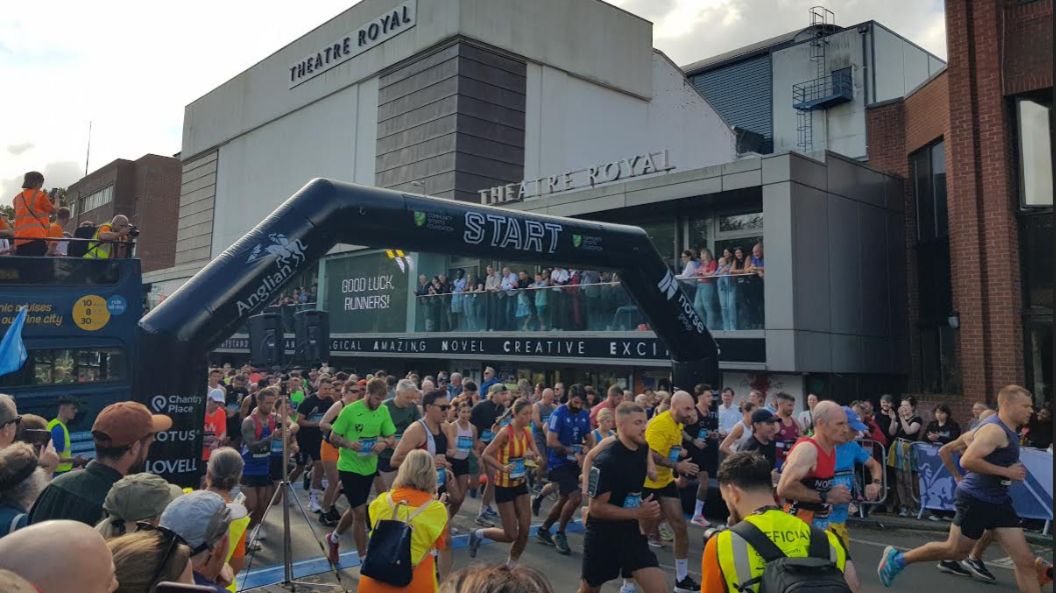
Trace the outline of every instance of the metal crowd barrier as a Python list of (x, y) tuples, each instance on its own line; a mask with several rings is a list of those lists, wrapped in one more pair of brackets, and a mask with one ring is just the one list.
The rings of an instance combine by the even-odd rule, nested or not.
[(864, 464), (856, 466), (854, 470), (854, 489), (852, 494), (858, 506), (859, 517), (864, 519), (867, 515), (866, 506), (878, 507), (886, 504), (889, 492), (889, 487), (886, 468), (887, 456), (887, 449), (883, 443), (870, 439), (862, 439), (856, 442), (865, 449), (870, 452), (872, 457), (880, 462), (882, 468), (881, 496), (875, 501), (868, 501), (865, 495), (865, 486), (871, 483), (871, 476), (867, 468)]

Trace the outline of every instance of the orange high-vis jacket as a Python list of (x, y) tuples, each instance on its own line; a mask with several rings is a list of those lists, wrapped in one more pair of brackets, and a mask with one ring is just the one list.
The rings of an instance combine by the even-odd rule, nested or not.
[[(13, 201), (15, 212), (14, 229), (16, 238), (44, 238), (48, 236), (50, 225), (49, 214), (54, 208), (46, 193), (40, 190), (27, 189), (16, 195)], [(16, 240), (15, 246), (30, 242)]]

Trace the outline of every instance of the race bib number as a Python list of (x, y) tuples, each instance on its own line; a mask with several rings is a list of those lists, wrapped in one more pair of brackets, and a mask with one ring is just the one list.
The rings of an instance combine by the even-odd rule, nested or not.
[(623, 508), (630, 509), (635, 509), (641, 507), (642, 497), (640, 492), (637, 493), (633, 493), (627, 494), (624, 501)]
[(459, 436), (457, 439), (457, 451), (464, 453), (471, 451), (473, 444), (473, 438), (466, 436)]
[(671, 461), (678, 464), (682, 448), (677, 446), (671, 448), (668, 456)]
[(236, 404), (231, 404), (226, 407), (228, 415), (237, 415), (240, 411), (240, 405)]
[(705, 440), (709, 437), (709, 432), (707, 428), (703, 428), (699, 430), (698, 435), (698, 440)]
[(480, 436), (482, 442), (486, 443), (490, 443), (494, 438), (494, 433), (490, 430), (485, 430)]
[(271, 453), (277, 455), (281, 455), (283, 451), (283, 439), (278, 439), (271, 442)]
[(377, 438), (360, 438), (359, 443), (361, 448), (359, 452), (359, 457), (368, 457), (374, 455), (373, 449), (377, 442)]
[(526, 470), (525, 461), (523, 457), (509, 459), (513, 469), (509, 475), (510, 479), (515, 480), (523, 479), (526, 475)]
[(308, 418), (312, 422), (318, 423), (323, 420), (324, 414), (319, 413), (317, 414), (313, 414)]
[(511, 419), (507, 418), (500, 423), (500, 428), (504, 428), (510, 425), (511, 421)]

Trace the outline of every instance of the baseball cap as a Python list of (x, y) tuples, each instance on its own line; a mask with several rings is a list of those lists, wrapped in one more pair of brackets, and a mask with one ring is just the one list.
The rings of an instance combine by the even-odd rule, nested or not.
[(845, 406), (842, 408), (846, 413), (849, 425), (853, 430), (860, 431), (867, 431), (869, 430), (860, 417), (851, 407)]
[(757, 409), (752, 416), (752, 423), (775, 423), (780, 422), (780, 418), (769, 411), (765, 409)]
[(506, 385), (499, 383), (497, 383), (490, 386), (488, 390), (489, 394), (495, 393), (499, 393), (509, 391)]
[(114, 483), (103, 504), (103, 508), (108, 514), (131, 522), (149, 519), (160, 516), (171, 502), (183, 494), (182, 489), (168, 482), (159, 476), (148, 473), (139, 473), (126, 476)]
[(209, 491), (196, 491), (179, 497), (169, 505), (161, 516), (159, 526), (178, 534), (191, 548), (194, 554), (210, 549), (227, 533), (231, 522), (246, 517), (249, 513), (243, 505), (234, 503), (227, 504), (220, 495)]
[(121, 447), (128, 446), (152, 434), (167, 431), (172, 427), (172, 419), (165, 415), (152, 415), (145, 405), (135, 402), (119, 402), (105, 407), (97, 417), (91, 431), (96, 445), (104, 447)]
[(209, 399), (217, 402), (222, 403), (226, 402), (224, 392), (220, 389), (213, 389), (209, 391), (208, 396)]

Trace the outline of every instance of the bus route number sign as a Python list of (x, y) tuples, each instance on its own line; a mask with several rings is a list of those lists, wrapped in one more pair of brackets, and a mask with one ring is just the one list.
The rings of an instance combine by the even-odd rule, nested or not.
[(106, 326), (110, 319), (111, 315), (108, 309), (106, 300), (99, 296), (93, 295), (88, 295), (79, 298), (73, 308), (73, 319), (75, 324), (81, 329), (87, 331), (96, 331)]

